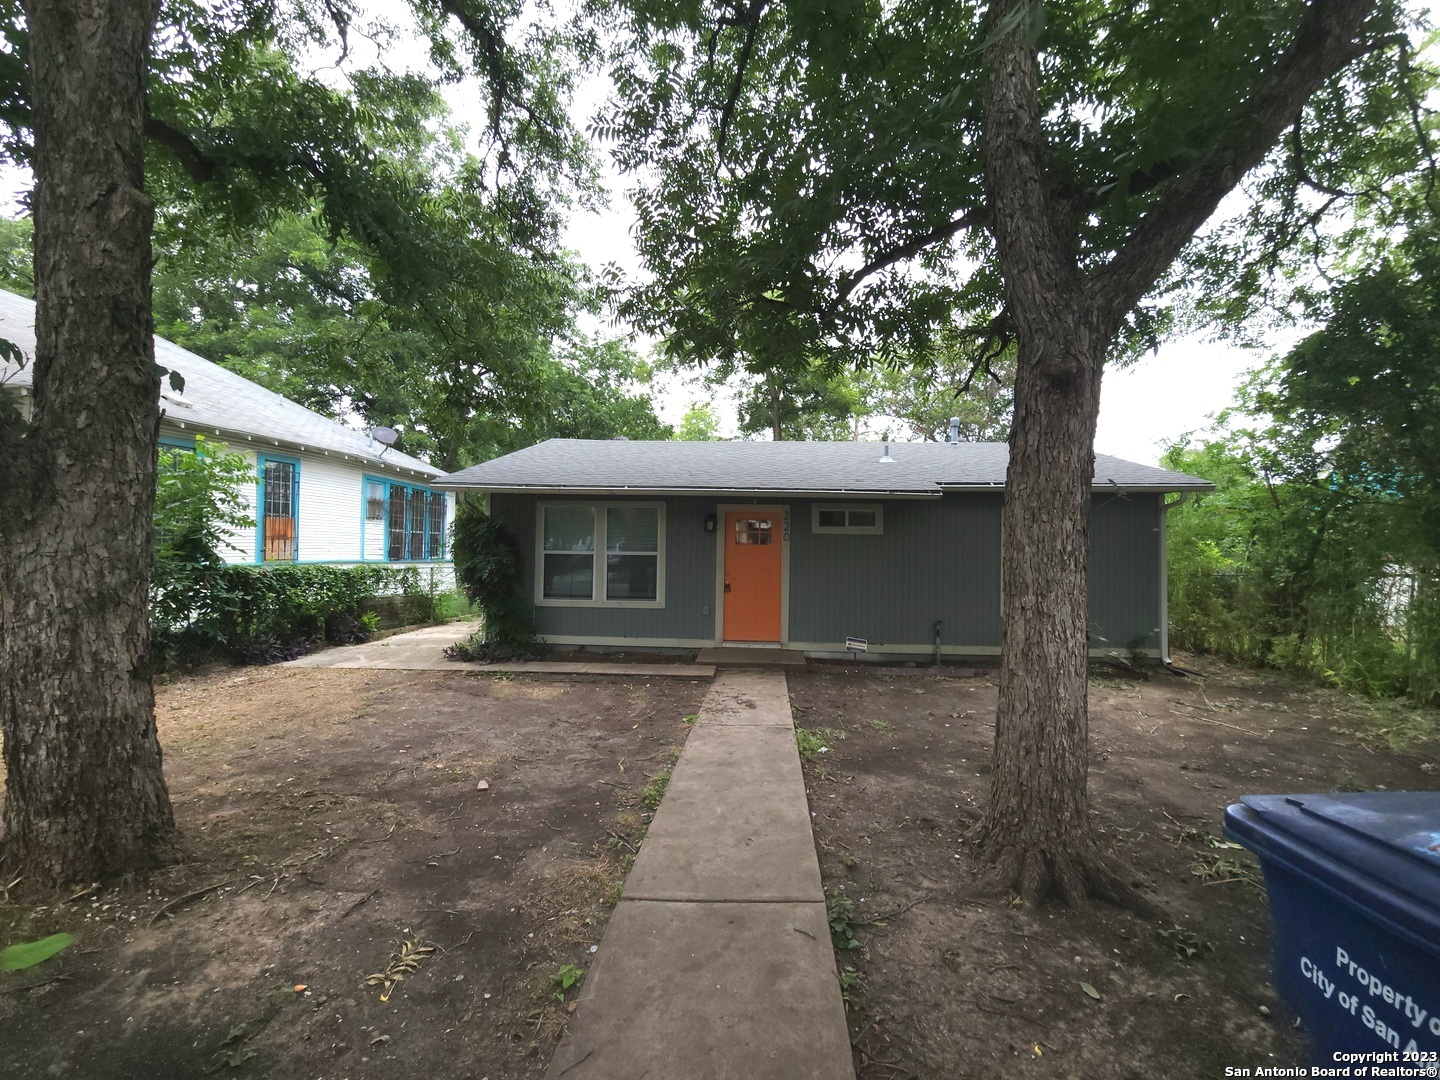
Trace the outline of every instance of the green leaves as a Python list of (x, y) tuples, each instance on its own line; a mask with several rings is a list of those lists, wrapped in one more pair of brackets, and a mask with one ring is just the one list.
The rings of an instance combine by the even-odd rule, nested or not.
[(0, 971), (16, 971), (36, 966), (67, 948), (74, 942), (73, 936), (67, 933), (59, 933), (34, 942), (13, 945), (0, 951)]

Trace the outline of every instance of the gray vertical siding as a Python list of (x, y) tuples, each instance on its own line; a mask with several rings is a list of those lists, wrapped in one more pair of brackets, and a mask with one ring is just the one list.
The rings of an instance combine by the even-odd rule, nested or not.
[(999, 578), (1000, 495), (953, 493), (936, 500), (894, 500), (885, 502), (882, 535), (818, 535), (811, 532), (812, 500), (792, 501), (790, 636), (794, 642), (841, 643), (848, 636), (862, 637), (873, 644), (932, 645), (935, 620), (942, 621), (941, 643), (948, 646), (996, 647), (1001, 637)]
[(1161, 613), (1160, 590), (1161, 496), (1154, 494), (1105, 494), (1093, 497), (1089, 525), (1088, 590), (1091, 649), (1113, 649), (1126, 654), (1133, 648), (1158, 649)]
[[(941, 621), (941, 642), (947, 648), (996, 650), (1003, 636), (999, 577), (1002, 497), (999, 493), (950, 493), (937, 500), (885, 500), (883, 534), (815, 535), (811, 530), (812, 504), (842, 501), (730, 495), (649, 499), (666, 503), (666, 589), (663, 609), (536, 607), (537, 631), (549, 638), (621, 638), (699, 642), (717, 641), (715, 602), (716, 534), (704, 532), (704, 519), (723, 503), (779, 503), (791, 506), (789, 577), (789, 642), (835, 645), (849, 636), (866, 638), (872, 646), (932, 646), (936, 619)], [(1157, 648), (1160, 613), (1160, 495), (1096, 495), (1090, 519), (1089, 591), (1092, 647), (1127, 651), (1132, 647)], [(516, 536), (526, 563), (526, 584), (534, 580), (536, 495), (498, 493), (491, 496), (491, 511)]]

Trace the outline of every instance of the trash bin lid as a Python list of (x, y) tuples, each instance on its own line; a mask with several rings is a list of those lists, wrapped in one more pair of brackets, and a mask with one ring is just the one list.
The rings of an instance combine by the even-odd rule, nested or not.
[(1440, 941), (1440, 792), (1362, 792), (1303, 795), (1244, 796), (1240, 806), (1232, 806), (1226, 814), (1226, 828), (1264, 858), (1268, 855), (1300, 869), (1332, 889), (1402, 925), (1435, 947)]

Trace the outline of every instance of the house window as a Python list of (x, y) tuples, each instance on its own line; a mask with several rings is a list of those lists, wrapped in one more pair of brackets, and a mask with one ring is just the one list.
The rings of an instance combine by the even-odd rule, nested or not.
[(880, 504), (853, 505), (817, 505), (812, 506), (812, 534), (879, 534), (883, 532), (883, 512)]
[(542, 551), (542, 598), (547, 599), (574, 599), (592, 600), (594, 595), (595, 511), (593, 507), (580, 505), (543, 506)]
[(381, 522), (385, 520), (385, 486), (381, 481), (368, 480), (365, 486), (366, 514), (366, 521)]
[[(388, 490), (388, 508), (382, 512), (386, 526), (386, 558), (390, 561), (421, 561), (443, 559), (445, 552), (445, 493), (395, 483), (376, 485)], [(370, 481), (367, 485), (367, 520), (371, 520), (372, 497)]]
[(544, 503), (539, 506), (537, 566), (537, 603), (576, 606), (663, 606), (664, 580), (664, 513), (661, 504), (621, 503)]
[(657, 507), (610, 506), (606, 508), (606, 599), (613, 601), (656, 601), (658, 596), (659, 533), (659, 511)]
[(443, 559), (445, 555), (445, 534), (446, 498), (444, 492), (431, 492), (429, 498), (427, 530), (427, 558), (432, 560)]
[(261, 519), (261, 543), (262, 561), (295, 561), (298, 557), (297, 531), (298, 511), (298, 465), (292, 461), (261, 459), (261, 500), (263, 511)]

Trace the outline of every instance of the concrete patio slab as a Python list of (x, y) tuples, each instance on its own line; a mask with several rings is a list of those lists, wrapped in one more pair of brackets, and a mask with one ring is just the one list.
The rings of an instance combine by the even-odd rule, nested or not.
[(548, 1080), (805, 1080), (853, 1079), (851, 1049), (823, 903), (755, 904), (654, 903), (624, 899), (610, 919), (598, 963), (592, 968), (567, 1035), (549, 1066)]
[(659, 677), (709, 678), (716, 672), (713, 665), (679, 663), (675, 664), (589, 663), (538, 661), (501, 663), (458, 662), (445, 659), (444, 652), (446, 647), (471, 635), (479, 626), (474, 623), (452, 623), (408, 632), (364, 644), (326, 649), (286, 662), (285, 667), (301, 667), (451, 671), (458, 672), (564, 674)]

